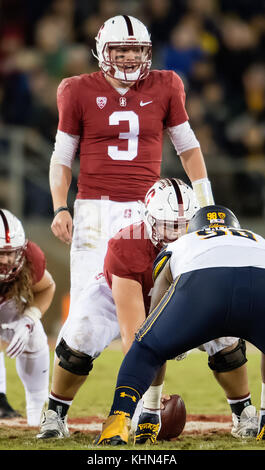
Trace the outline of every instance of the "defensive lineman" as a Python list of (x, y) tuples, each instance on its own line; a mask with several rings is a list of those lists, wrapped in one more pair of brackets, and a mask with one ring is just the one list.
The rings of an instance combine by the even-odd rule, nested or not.
[(262, 237), (252, 231), (241, 228), (238, 220), (230, 210), (222, 206), (212, 205), (199, 210), (190, 221), (188, 233), (170, 245), (170, 249), (165, 251), (160, 258), (163, 268), (156, 280), (152, 298), (151, 312), (143, 326), (138, 331), (134, 343), (124, 359), (119, 372), (113, 402), (109, 416), (97, 441), (97, 445), (112, 444), (126, 444), (128, 440), (128, 425), (138, 401), (149, 386), (157, 370), (165, 361), (216, 337), (231, 335), (238, 336), (247, 340), (265, 353), (264, 321), (265, 241)]

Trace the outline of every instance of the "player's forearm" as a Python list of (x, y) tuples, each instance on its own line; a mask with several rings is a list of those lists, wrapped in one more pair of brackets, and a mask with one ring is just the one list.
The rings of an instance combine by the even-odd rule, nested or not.
[(203, 156), (201, 151), (199, 147), (192, 149), (188, 150), (182, 153), (180, 157), (184, 168), (189, 178), (192, 183), (192, 186), (199, 204), (201, 208), (208, 205), (214, 204), (214, 199), (212, 191), (211, 183), (207, 176), (207, 172)]
[(119, 324), (122, 343), (122, 349), (124, 354), (126, 354), (130, 348), (135, 338), (135, 334), (144, 321), (146, 316), (142, 290), (142, 286), (137, 281), (125, 278), (121, 278), (114, 275), (112, 277), (112, 291), (113, 297), (116, 307), (116, 311)]
[(46, 270), (42, 279), (38, 283), (33, 286), (33, 291), (34, 297), (33, 302), (33, 306), (38, 308), (41, 311), (42, 315), (47, 311), (51, 304), (54, 297), (56, 286), (54, 281), (50, 273)]
[(67, 206), (67, 202), (68, 194), (72, 178), (72, 169), (64, 165), (58, 164), (54, 164), (50, 166), (49, 180), (50, 182), (50, 187), (53, 203), (54, 211), (59, 207), (63, 206)]
[(186, 151), (181, 154), (180, 157), (183, 167), (191, 182), (195, 181), (200, 179), (207, 178), (207, 171), (204, 159), (200, 147), (196, 147)]
[(47, 311), (51, 304), (54, 296), (55, 289), (55, 285), (51, 285), (45, 289), (41, 292), (36, 293), (34, 297), (33, 306), (37, 307), (41, 312), (43, 314)]

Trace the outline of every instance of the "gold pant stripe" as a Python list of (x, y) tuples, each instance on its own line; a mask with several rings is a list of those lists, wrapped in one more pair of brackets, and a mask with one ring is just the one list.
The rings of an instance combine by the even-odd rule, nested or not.
[(181, 275), (179, 275), (169, 289), (164, 295), (158, 304), (148, 316), (144, 323), (142, 327), (138, 332), (136, 336), (137, 340), (140, 341), (150, 329), (155, 322), (163, 311), (166, 306), (170, 300), (175, 291), (175, 288), (179, 280), (180, 276)]

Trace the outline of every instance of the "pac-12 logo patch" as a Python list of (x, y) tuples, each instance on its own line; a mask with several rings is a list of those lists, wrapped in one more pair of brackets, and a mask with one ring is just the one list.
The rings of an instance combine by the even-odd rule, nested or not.
[(97, 97), (96, 100), (96, 102), (99, 108), (102, 109), (104, 108), (107, 102), (107, 98), (105, 97)]

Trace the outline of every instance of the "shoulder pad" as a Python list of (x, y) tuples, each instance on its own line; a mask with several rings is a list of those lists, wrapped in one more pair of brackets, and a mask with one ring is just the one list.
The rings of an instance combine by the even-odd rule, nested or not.
[(168, 252), (166, 248), (159, 253), (154, 262), (153, 269), (153, 283), (163, 269), (166, 263), (171, 256), (172, 254), (173, 253), (169, 251)]

